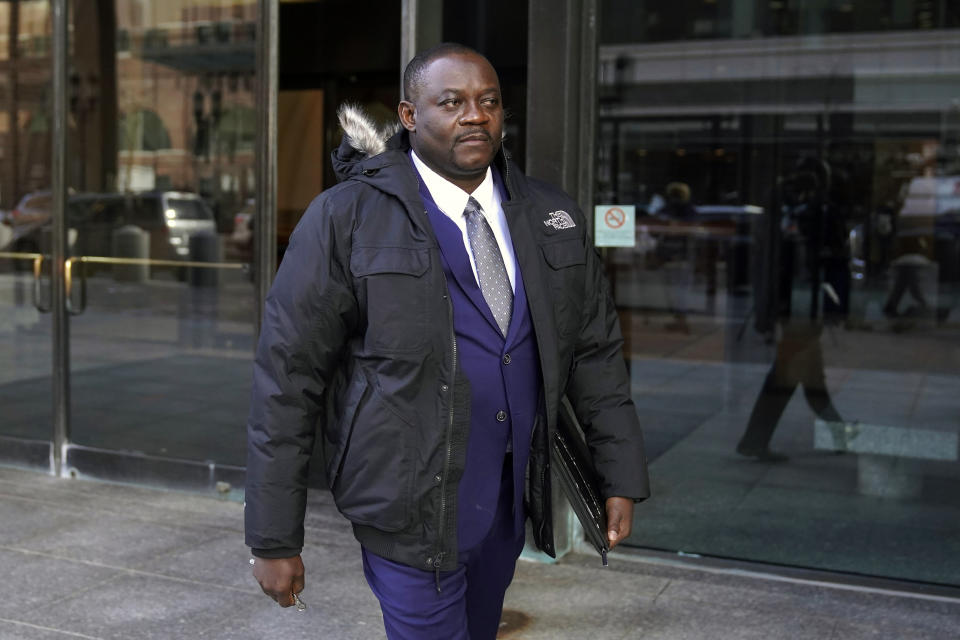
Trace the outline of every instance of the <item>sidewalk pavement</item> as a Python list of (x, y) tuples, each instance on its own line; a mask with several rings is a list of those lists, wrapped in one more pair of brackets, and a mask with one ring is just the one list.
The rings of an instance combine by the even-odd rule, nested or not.
[[(279, 608), (260, 592), (250, 573), (248, 550), (243, 545), (241, 503), (232, 500), (90, 481), (59, 479), (37, 472), (0, 467), (0, 640), (135, 639), (376, 639), (384, 637), (378, 605), (363, 580), (358, 545), (326, 494), (317, 491), (309, 503), (304, 561), (307, 567), (306, 612)], [(706, 639), (956, 639), (960, 633), (960, 600), (943, 595), (915, 594), (787, 577), (773, 577), (713, 566), (689, 566), (657, 556), (630, 551), (612, 554), (611, 568), (603, 569), (595, 556), (574, 554), (553, 565), (521, 562), (506, 600), (504, 638), (533, 640)]]

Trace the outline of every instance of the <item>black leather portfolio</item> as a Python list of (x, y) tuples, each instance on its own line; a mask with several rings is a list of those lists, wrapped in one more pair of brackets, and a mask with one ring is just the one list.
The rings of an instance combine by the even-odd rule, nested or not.
[(586, 532), (587, 538), (600, 554), (604, 566), (608, 565), (607, 556), (609, 546), (605, 505), (599, 489), (600, 483), (591, 456), (572, 408), (564, 397), (559, 410), (557, 429), (552, 445), (553, 453), (553, 465), (561, 487)]

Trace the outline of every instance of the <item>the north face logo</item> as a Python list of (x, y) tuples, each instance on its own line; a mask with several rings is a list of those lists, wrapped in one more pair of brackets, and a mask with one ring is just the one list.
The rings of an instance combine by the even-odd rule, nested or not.
[(543, 221), (545, 225), (559, 230), (564, 229), (572, 228), (576, 226), (571, 216), (567, 212), (560, 210), (548, 214), (549, 218)]

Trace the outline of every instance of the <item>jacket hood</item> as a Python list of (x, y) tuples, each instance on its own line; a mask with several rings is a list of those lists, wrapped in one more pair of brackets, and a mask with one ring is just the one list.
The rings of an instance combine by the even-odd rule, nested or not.
[(367, 160), (383, 154), (388, 148), (387, 142), (402, 130), (398, 122), (379, 127), (374, 122), (359, 105), (344, 103), (337, 111), (339, 123), (344, 132), (340, 145), (332, 154), (333, 169), (338, 180), (343, 181), (364, 171)]

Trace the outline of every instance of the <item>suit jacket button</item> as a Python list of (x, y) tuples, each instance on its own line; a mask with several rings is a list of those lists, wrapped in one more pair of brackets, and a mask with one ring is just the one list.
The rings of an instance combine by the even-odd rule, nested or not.
[(506, 421), (507, 417), (507, 415), (505, 411), (501, 410), (496, 413), (496, 418), (498, 422), (502, 422)]
[(510, 354), (505, 354), (503, 357), (502, 361), (504, 365), (508, 365), (511, 363), (512, 359)]

